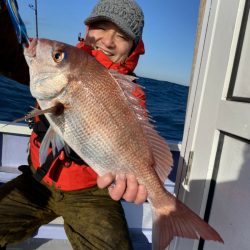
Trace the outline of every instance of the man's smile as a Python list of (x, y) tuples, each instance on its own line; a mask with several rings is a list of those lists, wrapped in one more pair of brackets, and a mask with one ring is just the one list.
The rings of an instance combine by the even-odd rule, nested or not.
[(102, 51), (105, 55), (110, 56), (108, 57), (115, 55), (113, 53), (102, 48), (96, 45), (92, 47), (96, 50)]

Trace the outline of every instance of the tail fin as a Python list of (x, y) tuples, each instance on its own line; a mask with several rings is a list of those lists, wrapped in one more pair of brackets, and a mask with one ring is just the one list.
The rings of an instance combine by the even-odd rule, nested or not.
[(204, 221), (197, 215), (182, 203), (175, 198), (171, 198), (166, 204), (172, 203), (172, 210), (169, 205), (167, 206), (156, 209), (154, 207), (153, 218), (153, 250), (164, 250), (170, 243), (172, 239), (176, 236), (194, 239), (199, 239), (200, 237), (205, 240), (212, 240), (224, 243), (223, 239), (220, 236), (213, 228)]

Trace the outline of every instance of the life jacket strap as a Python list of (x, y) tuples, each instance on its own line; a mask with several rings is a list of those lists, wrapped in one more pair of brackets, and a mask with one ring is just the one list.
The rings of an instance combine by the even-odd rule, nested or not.
[(57, 159), (59, 154), (60, 154), (61, 151), (57, 153), (54, 157), (52, 152), (49, 154), (48, 155), (45, 162), (41, 165), (42, 166), (38, 168), (34, 174), (33, 178), (34, 177), (38, 182), (41, 182), (42, 180), (48, 172), (53, 162), (53, 160)]

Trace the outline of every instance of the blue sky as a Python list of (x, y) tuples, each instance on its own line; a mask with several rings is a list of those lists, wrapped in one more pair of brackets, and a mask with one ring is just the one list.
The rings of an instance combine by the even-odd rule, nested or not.
[[(141, 58), (135, 72), (140, 76), (161, 80), (168, 81), (184, 85), (188, 85), (190, 79), (195, 39), (199, 7), (199, 0), (136, 0), (144, 11), (145, 19), (145, 24), (143, 36), (146, 52)], [(75, 45), (77, 42), (78, 33), (81, 32), (84, 36), (85, 28), (83, 21), (90, 13), (97, 1), (93, 0), (37, 0), (38, 4), (38, 29), (39, 37), (52, 39)], [(29, 7), (29, 3), (34, 5), (35, 0), (18, 0), (19, 11), (28, 31), (28, 36), (35, 37), (35, 18), (34, 11)]]

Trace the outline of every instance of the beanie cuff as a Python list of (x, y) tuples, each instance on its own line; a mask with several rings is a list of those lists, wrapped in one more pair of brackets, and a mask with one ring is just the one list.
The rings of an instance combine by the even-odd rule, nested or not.
[(137, 40), (135, 35), (129, 30), (124, 26), (122, 20), (117, 20), (117, 17), (115, 21), (114, 18), (100, 15), (101, 16), (91, 17), (88, 18), (83, 22), (87, 25), (91, 24), (95, 22), (102, 21), (109, 21), (116, 25), (120, 30), (130, 38), (133, 40)]

